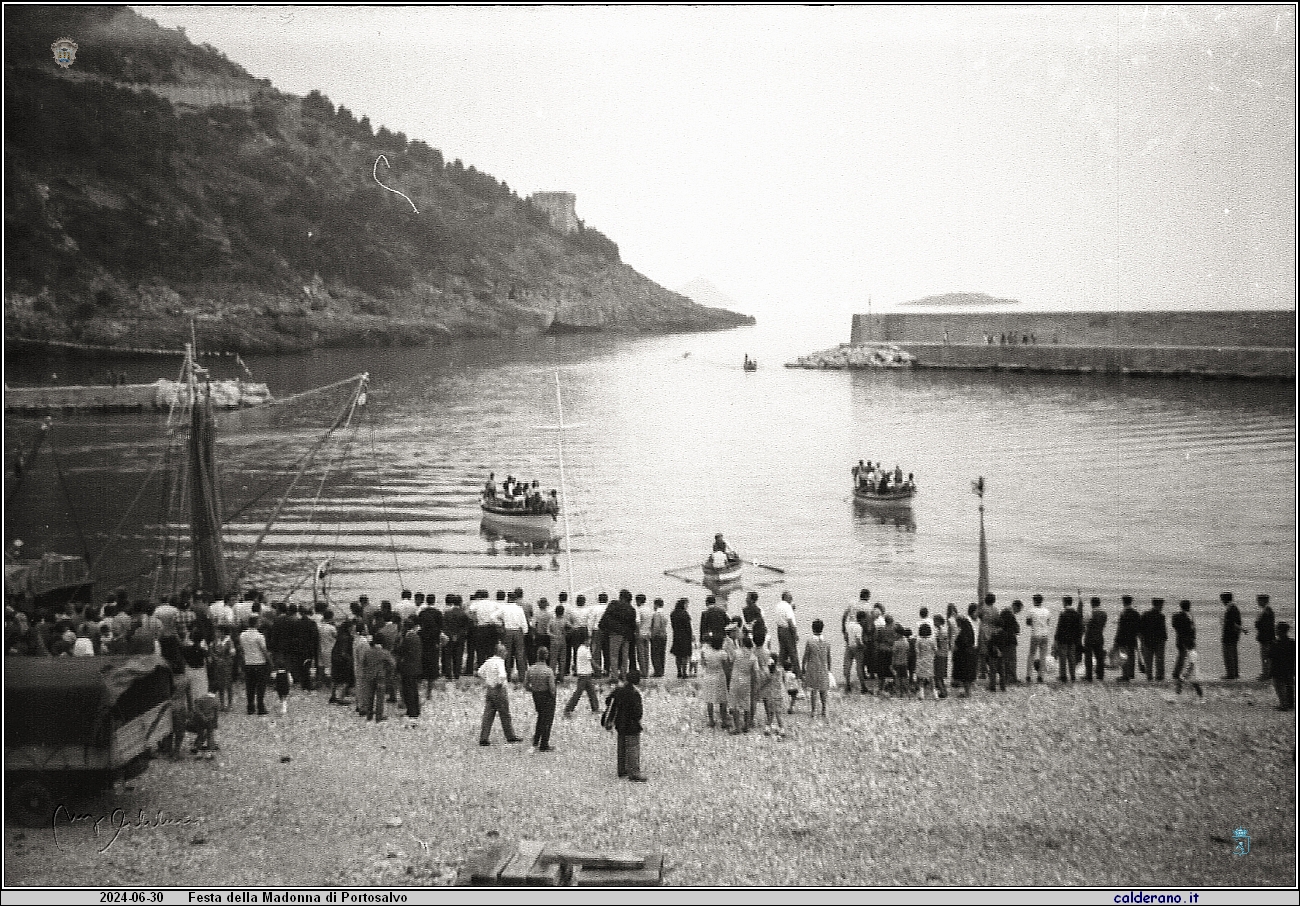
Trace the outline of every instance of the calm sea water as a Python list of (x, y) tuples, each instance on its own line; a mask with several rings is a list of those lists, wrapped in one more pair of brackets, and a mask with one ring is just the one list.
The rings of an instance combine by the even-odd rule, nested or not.
[[(805, 626), (814, 616), (833, 621), (861, 587), (910, 619), (918, 608), (974, 600), (979, 516), (970, 481), (983, 474), (992, 590), (1001, 598), (1100, 594), (1114, 617), (1120, 593), (1195, 602), (1207, 672), (1217, 671), (1218, 592), (1234, 591), (1250, 626), (1257, 592), (1271, 593), (1280, 618), (1294, 619), (1296, 571), (1296, 399), (1289, 384), (927, 372), (810, 372), (780, 368), (780, 363), (836, 339), (754, 328), (706, 335), (534, 338), (423, 349), (337, 351), (248, 362), (279, 397), (369, 370), (373, 389), (363, 427), (326, 446), (268, 536), (253, 573), (281, 593), (326, 556), (334, 557), (333, 595), (396, 598), (401, 585), (431, 593), (519, 587), (552, 598), (573, 579), (577, 589), (627, 588), (669, 600), (688, 595), (697, 611), (705, 589), (664, 576), (664, 570), (699, 563), (717, 531), (746, 557), (787, 570), (746, 569), (746, 583), (768, 605), (791, 589)], [(86, 547), (98, 557), (161, 454), (164, 416), (64, 416), (55, 427), (56, 450)], [(344, 403), (338, 392), (314, 402), (222, 416), (220, 446), (227, 511), (240, 514), (227, 533), (230, 553), (238, 559), (257, 536), (296, 463)], [(559, 486), (554, 373), (562, 385), (573, 550), (494, 539), (481, 532), (476, 493), (490, 470)], [(7, 538), (22, 537), (30, 549), (80, 551), (78, 532), (46, 456), (6, 511)], [(105, 587), (143, 571), (160, 529), (161, 492), (156, 482), (146, 489), (98, 566)], [(909, 513), (892, 516), (865, 511), (851, 500), (849, 468), (862, 457), (914, 472), (921, 489)], [(24, 384), (61, 367), (60, 380), (76, 380), (105, 366), (30, 361), (6, 362), (7, 380)], [(151, 380), (175, 369), (175, 363), (155, 361), (124, 365), (132, 380)], [(8, 448), (31, 438), (36, 420), (6, 419)], [(761, 360), (758, 373), (740, 371), (745, 352)]]

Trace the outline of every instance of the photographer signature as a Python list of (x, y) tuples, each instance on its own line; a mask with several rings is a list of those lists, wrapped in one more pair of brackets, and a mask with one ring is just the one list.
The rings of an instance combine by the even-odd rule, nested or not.
[(92, 828), (96, 840), (104, 836), (107, 840), (97, 852), (102, 853), (108, 850), (125, 831), (151, 830), (169, 826), (199, 826), (202, 822), (202, 818), (188, 816), (166, 817), (160, 808), (152, 818), (146, 817), (144, 809), (140, 809), (133, 820), (124, 809), (118, 808), (108, 814), (74, 813), (61, 803), (54, 810), (52, 817), (52, 828), (56, 848), (62, 849), (59, 836), (60, 828), (85, 827)]

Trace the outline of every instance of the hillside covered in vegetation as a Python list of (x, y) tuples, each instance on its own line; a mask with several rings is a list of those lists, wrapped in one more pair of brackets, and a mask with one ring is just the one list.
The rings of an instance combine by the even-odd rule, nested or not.
[[(502, 182), (422, 142), (380, 126), (314, 92), (304, 98), (282, 93), (206, 46), (120, 7), (9, 6), (5, 11), (5, 316), (8, 339), (49, 339), (110, 346), (173, 346), (187, 338), (193, 320), (204, 348), (267, 351), (359, 343), (422, 342), (432, 338), (567, 329), (695, 330), (753, 323), (749, 317), (702, 306), (661, 287), (622, 263), (616, 243), (590, 227), (566, 235), (553, 228), (548, 217)], [(56, 67), (49, 45), (63, 36), (79, 43), (74, 65)], [(420, 210), (376, 184), (371, 173), (381, 153), (380, 178), (412, 198)]]

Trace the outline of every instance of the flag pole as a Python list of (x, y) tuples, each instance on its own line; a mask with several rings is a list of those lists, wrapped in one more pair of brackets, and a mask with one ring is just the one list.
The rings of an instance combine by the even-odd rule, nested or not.
[(977, 606), (983, 607), (989, 588), (988, 562), (984, 515), (984, 506), (983, 501), (985, 485), (983, 475), (976, 482), (972, 482), (972, 488), (979, 499), (979, 543), (977, 589)]

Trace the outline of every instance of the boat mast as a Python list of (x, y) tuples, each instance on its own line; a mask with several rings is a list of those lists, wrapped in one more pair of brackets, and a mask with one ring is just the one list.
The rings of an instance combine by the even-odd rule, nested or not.
[(983, 475), (977, 481), (972, 483), (973, 487), (979, 499), (979, 516), (980, 520), (978, 569), (977, 584), (977, 606), (983, 608), (989, 589), (988, 561), (984, 521), (984, 506), (983, 501), (985, 485)]
[(563, 412), (559, 374), (557, 368), (554, 373), (556, 391), (558, 424), (557, 437), (558, 455), (561, 489), (561, 509), (564, 525), (566, 558), (567, 564), (569, 596), (571, 601), (576, 600), (570, 537), (569, 510), (564, 464), (563, 445)]
[(212, 408), (210, 384), (201, 403), (197, 396), (196, 368), (192, 357), (198, 353), (192, 344), (186, 351), (190, 364), (187, 386), (191, 408), (191, 419), (189, 443), (192, 577), (194, 591), (204, 591), (217, 597), (222, 596), (229, 590), (222, 535), (224, 517), (217, 469), (215, 443), (215, 419)]

